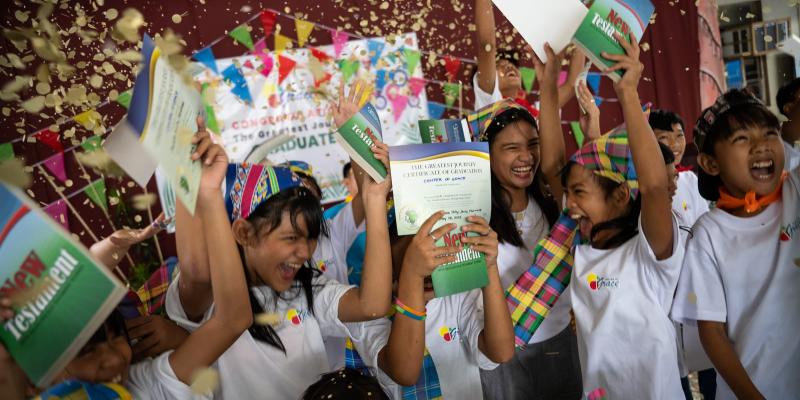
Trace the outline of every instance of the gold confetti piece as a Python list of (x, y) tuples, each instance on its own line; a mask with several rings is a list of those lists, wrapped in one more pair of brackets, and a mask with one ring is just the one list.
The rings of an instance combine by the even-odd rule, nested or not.
[(138, 214), (134, 216), (134, 220), (136, 223), (140, 223), (142, 221), (142, 217)]
[(191, 380), (190, 388), (195, 395), (204, 395), (212, 393), (219, 385), (219, 373), (215, 370), (211, 368), (204, 368), (196, 371), (191, 374)]
[(767, 43), (771, 43), (773, 41), (773, 37), (770, 35), (765, 35), (764, 38), (764, 42)]
[(688, 300), (690, 304), (697, 304), (697, 297), (696, 293), (692, 292), (688, 294)]
[(11, 94), (15, 93), (19, 91), (25, 87), (30, 84), (31, 78), (30, 76), (16, 76), (13, 80), (9, 82), (4, 85), (1, 91), (5, 94)]
[(91, 168), (99, 174), (103, 174), (120, 177), (125, 176), (124, 172), (110, 157), (103, 149), (98, 149), (90, 153), (82, 152), (76, 152), (74, 153), (77, 160), (82, 164)]
[(261, 313), (254, 316), (254, 322), (259, 325), (266, 326), (275, 326), (277, 325), (282, 321), (279, 315), (275, 313)]
[(101, 87), (103, 82), (103, 78), (101, 76), (97, 75), (92, 75), (90, 78), (90, 85), (95, 88), (99, 88)]
[(16, 19), (22, 23), (26, 23), (29, 18), (29, 17), (28, 13), (20, 10), (16, 10), (18, 11), (15, 11), (15, 15)]
[(110, 8), (104, 12), (106, 19), (110, 21), (116, 19), (118, 16), (118, 11), (114, 8)]
[(30, 113), (38, 113), (44, 108), (45, 104), (45, 96), (36, 96), (23, 102), (21, 105), (24, 110)]
[(137, 210), (144, 211), (148, 210), (157, 200), (157, 196), (153, 193), (148, 193), (144, 194), (135, 195), (132, 199), (132, 204), (133, 208)]
[(172, 18), (172, 22), (176, 24), (180, 24), (182, 20), (182, 16), (178, 14), (173, 14), (171, 18)]
[(23, 161), (15, 157), (0, 163), (0, 180), (14, 186), (21, 188), (28, 188), (32, 182), (30, 171), (26, 171)]
[(178, 127), (176, 133), (177, 142), (183, 145), (187, 145), (191, 144), (192, 139), (194, 135), (194, 132), (187, 128), (182, 126)]
[(38, 82), (36, 86), (36, 91), (41, 95), (45, 95), (49, 93), (51, 89), (50, 85), (46, 82)]
[(650, 50), (650, 45), (646, 42), (642, 42), (640, 45), (642, 51), (646, 52)]

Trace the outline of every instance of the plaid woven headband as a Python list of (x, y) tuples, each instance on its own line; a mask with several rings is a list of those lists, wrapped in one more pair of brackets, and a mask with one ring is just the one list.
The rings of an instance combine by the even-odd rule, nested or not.
[(523, 119), (536, 126), (535, 120), (527, 109), (513, 100), (509, 99), (502, 100), (480, 109), (466, 117), (474, 140), (484, 142), (488, 141), (488, 132), (493, 123), (497, 121), (500, 116), (511, 110), (518, 110)]
[(301, 186), (301, 181), (290, 169), (283, 167), (272, 167), (256, 164), (244, 163), (240, 164), (229, 164), (225, 182), (225, 195), (226, 207), (231, 221), (238, 219), (245, 219), (261, 204), (282, 190)]
[[(518, 346), (526, 345), (569, 283), (574, 262), (572, 250), (581, 240), (578, 230), (578, 224), (565, 210), (554, 225), (548, 237), (540, 241), (534, 251), (534, 264), (506, 291), (506, 300), (514, 323), (515, 339)], [(638, 194), (638, 183), (628, 143), (627, 131), (616, 131), (586, 145), (570, 159), (597, 174), (619, 183), (627, 183), (631, 190), (631, 195), (634, 199)]]
[(702, 152), (704, 143), (710, 132), (712, 127), (719, 119), (722, 116), (733, 108), (742, 105), (751, 105), (765, 107), (763, 103), (749, 92), (745, 90), (732, 90), (718, 97), (714, 104), (703, 111), (696, 124), (694, 130), (694, 143)]

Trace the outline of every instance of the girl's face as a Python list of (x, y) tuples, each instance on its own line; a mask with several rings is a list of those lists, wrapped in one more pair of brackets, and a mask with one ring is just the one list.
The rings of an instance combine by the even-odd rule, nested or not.
[[(606, 193), (593, 172), (578, 164), (574, 164), (568, 171), (565, 190), (567, 205), (570, 215), (579, 222), (580, 232), (583, 238), (591, 238), (591, 230), (593, 226), (625, 215), (630, 201), (629, 192), (627, 185), (621, 185), (611, 193)], [(609, 230), (602, 230), (594, 239), (602, 241), (614, 234)]]
[(132, 352), (126, 337), (108, 334), (109, 340), (100, 343), (88, 345), (70, 362), (57, 380), (76, 379), (93, 383), (117, 383), (124, 386), (127, 382), (129, 369), (132, 358)]
[(701, 154), (698, 160), (705, 172), (714, 176), (719, 176), (728, 192), (735, 197), (742, 198), (748, 191), (753, 191), (760, 196), (768, 195), (776, 190), (781, 181), (781, 177), (784, 166), (784, 150), (781, 137), (777, 129), (764, 127), (738, 129), (730, 137), (720, 140), (714, 144), (715, 155)]
[(654, 130), (656, 136), (658, 141), (670, 148), (674, 155), (675, 159), (675, 164), (680, 164), (684, 154), (686, 146), (686, 141), (684, 131), (680, 124), (672, 124), (672, 131), (667, 131), (658, 129)]
[(502, 186), (509, 191), (524, 190), (533, 183), (535, 173), (539, 167), (540, 155), (539, 137), (536, 129), (527, 122), (518, 120), (510, 124), (497, 134), (492, 143), (490, 151), (491, 169)]
[(234, 226), (237, 238), (244, 248), (245, 258), (248, 274), (279, 293), (291, 288), (296, 274), (303, 265), (310, 259), (316, 248), (317, 240), (309, 238), (307, 225), (304, 217), (301, 213), (296, 216), (296, 229), (292, 224), (289, 211), (282, 213), (281, 222), (275, 229), (268, 233), (259, 233), (248, 221), (238, 220), (234, 224), (248, 224), (244, 226)]

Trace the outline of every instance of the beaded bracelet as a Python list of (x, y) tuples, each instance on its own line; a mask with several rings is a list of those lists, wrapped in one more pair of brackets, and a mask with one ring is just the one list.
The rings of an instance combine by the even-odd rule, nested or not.
[(407, 306), (403, 303), (397, 298), (395, 298), (393, 308), (399, 313), (416, 320), (424, 320), (426, 317), (426, 313), (417, 311)]

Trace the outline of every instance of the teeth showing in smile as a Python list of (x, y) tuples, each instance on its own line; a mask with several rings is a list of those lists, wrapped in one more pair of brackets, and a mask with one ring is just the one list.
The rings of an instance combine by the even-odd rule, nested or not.
[(754, 162), (751, 167), (752, 168), (768, 168), (772, 167), (774, 163), (773, 162), (772, 160), (768, 160), (766, 161)]
[(111, 379), (111, 382), (116, 384), (120, 384), (122, 382), (122, 378), (121, 374), (119, 374), (117, 375)]
[(530, 166), (526, 166), (528, 167), (520, 167), (512, 168), (513, 173), (524, 174), (531, 172), (532, 171), (532, 167)]

